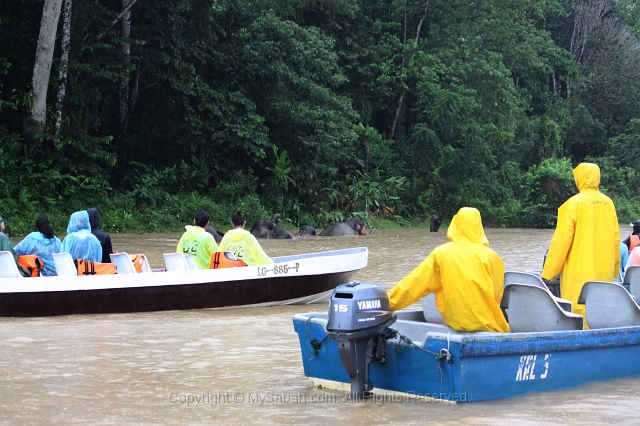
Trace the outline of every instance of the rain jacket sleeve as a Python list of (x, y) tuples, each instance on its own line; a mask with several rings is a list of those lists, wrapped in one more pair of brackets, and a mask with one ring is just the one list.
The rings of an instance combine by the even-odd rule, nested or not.
[(411, 272), (395, 285), (389, 293), (390, 305), (391, 310), (394, 311), (404, 308), (430, 294), (435, 292), (441, 288), (441, 284), (434, 271), (436, 267), (435, 260), (435, 255), (433, 252)]

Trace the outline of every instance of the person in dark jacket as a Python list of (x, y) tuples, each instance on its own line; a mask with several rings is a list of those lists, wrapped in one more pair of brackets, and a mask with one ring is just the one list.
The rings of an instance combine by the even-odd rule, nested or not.
[(100, 220), (99, 211), (95, 208), (90, 208), (86, 210), (88, 212), (91, 229), (91, 233), (99, 240), (102, 247), (102, 263), (111, 263), (110, 254), (113, 253), (112, 244), (111, 239), (108, 233), (99, 230)]

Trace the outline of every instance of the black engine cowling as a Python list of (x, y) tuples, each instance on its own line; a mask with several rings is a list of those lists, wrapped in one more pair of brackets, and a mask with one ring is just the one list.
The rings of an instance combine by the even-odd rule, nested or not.
[(376, 284), (355, 282), (338, 286), (333, 292), (330, 303), (327, 330), (328, 336), (337, 341), (339, 353), (343, 365), (351, 380), (351, 396), (354, 401), (367, 396), (373, 388), (373, 384), (369, 379), (369, 366), (372, 361), (384, 362), (384, 358), (386, 354), (386, 340), (394, 336), (396, 331), (388, 328), (397, 318), (390, 313), (390, 306), (387, 294), (384, 288)]

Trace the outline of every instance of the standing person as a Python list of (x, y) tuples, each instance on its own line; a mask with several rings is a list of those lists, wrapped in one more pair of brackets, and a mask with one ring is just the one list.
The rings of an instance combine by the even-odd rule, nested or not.
[(101, 262), (102, 258), (102, 248), (99, 241), (91, 232), (88, 212), (85, 210), (75, 212), (71, 215), (67, 230), (67, 234), (63, 240), (60, 251), (70, 253), (74, 260), (80, 259), (93, 262)]
[(238, 260), (242, 260), (248, 265), (255, 265), (274, 264), (273, 260), (266, 254), (252, 234), (244, 229), (246, 225), (246, 221), (242, 211), (238, 210), (232, 217), (231, 223), (234, 229), (228, 231), (224, 236), (220, 244), (218, 251), (222, 252), (227, 251), (231, 251)]
[(457, 331), (478, 331), (509, 332), (510, 328), (501, 310), (500, 305), (504, 289), (504, 264), (500, 257), (490, 248), (483, 229), (480, 212), (476, 208), (462, 207), (453, 218), (447, 232), (447, 236), (450, 241), (435, 248), (424, 261), (393, 287), (389, 293), (390, 307), (392, 312), (405, 307), (434, 292), (436, 305), (446, 325)]
[(599, 191), (600, 169), (595, 163), (581, 163), (572, 171), (579, 193), (568, 199), (558, 210), (557, 224), (542, 272), (542, 279), (552, 280), (560, 273), (560, 297), (571, 301), (573, 305), (573, 312), (584, 316), (585, 311), (584, 305), (578, 305), (577, 300), (586, 281), (613, 281), (619, 273), (620, 261), (620, 233), (615, 207), (611, 199)]
[(182, 236), (175, 251), (181, 253), (194, 255), (199, 266), (204, 269), (209, 269), (212, 254), (219, 249), (212, 235), (204, 230), (209, 225), (210, 217), (209, 213), (203, 210), (199, 210), (195, 215), (194, 220), (194, 226), (188, 225), (185, 226), (186, 231)]
[(631, 224), (632, 228), (632, 233), (628, 236), (622, 241), (626, 246), (629, 253), (633, 250), (633, 248), (640, 244), (640, 220), (638, 220)]
[(25, 266), (19, 263), (17, 255), (14, 250), (10, 240), (8, 236), (4, 232), (5, 228), (5, 224), (4, 219), (0, 216), (0, 251), (6, 251), (10, 252), (13, 256), (17, 266), (20, 272), (23, 276), (31, 276), (29, 269)]
[(109, 234), (105, 232), (99, 230), (100, 222), (100, 216), (98, 210), (95, 208), (88, 208), (87, 211), (89, 218), (91, 228), (91, 232), (99, 241), (101, 245), (102, 249), (102, 263), (111, 263), (110, 254), (114, 253), (113, 252), (111, 239)]
[(45, 264), (40, 274), (43, 276), (55, 276), (57, 275), (52, 254), (61, 252), (61, 242), (55, 235), (48, 217), (45, 214), (37, 218), (35, 224), (35, 231), (29, 234), (13, 248), (18, 256), (27, 255), (35, 255)]

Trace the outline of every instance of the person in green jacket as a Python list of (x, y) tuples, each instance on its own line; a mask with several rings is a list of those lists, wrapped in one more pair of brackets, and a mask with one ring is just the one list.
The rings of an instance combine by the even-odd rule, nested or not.
[(7, 251), (11, 253), (15, 261), (20, 273), (24, 276), (30, 276), (30, 272), (28, 268), (18, 262), (18, 257), (8, 236), (4, 232), (5, 226), (4, 219), (0, 216), (0, 251)]
[(232, 224), (234, 228), (226, 233), (223, 238), (218, 249), (219, 252), (230, 251), (235, 255), (238, 260), (242, 260), (249, 265), (257, 265), (274, 264), (273, 260), (266, 254), (254, 236), (249, 232), (244, 229), (246, 222), (242, 211), (238, 210), (232, 217)]
[(211, 257), (214, 252), (218, 251), (218, 247), (212, 235), (204, 230), (209, 225), (210, 217), (209, 213), (203, 210), (199, 210), (195, 215), (194, 220), (194, 226), (188, 225), (185, 226), (186, 231), (182, 236), (178, 244), (176, 251), (180, 253), (194, 255), (197, 262), (203, 269), (209, 269)]

